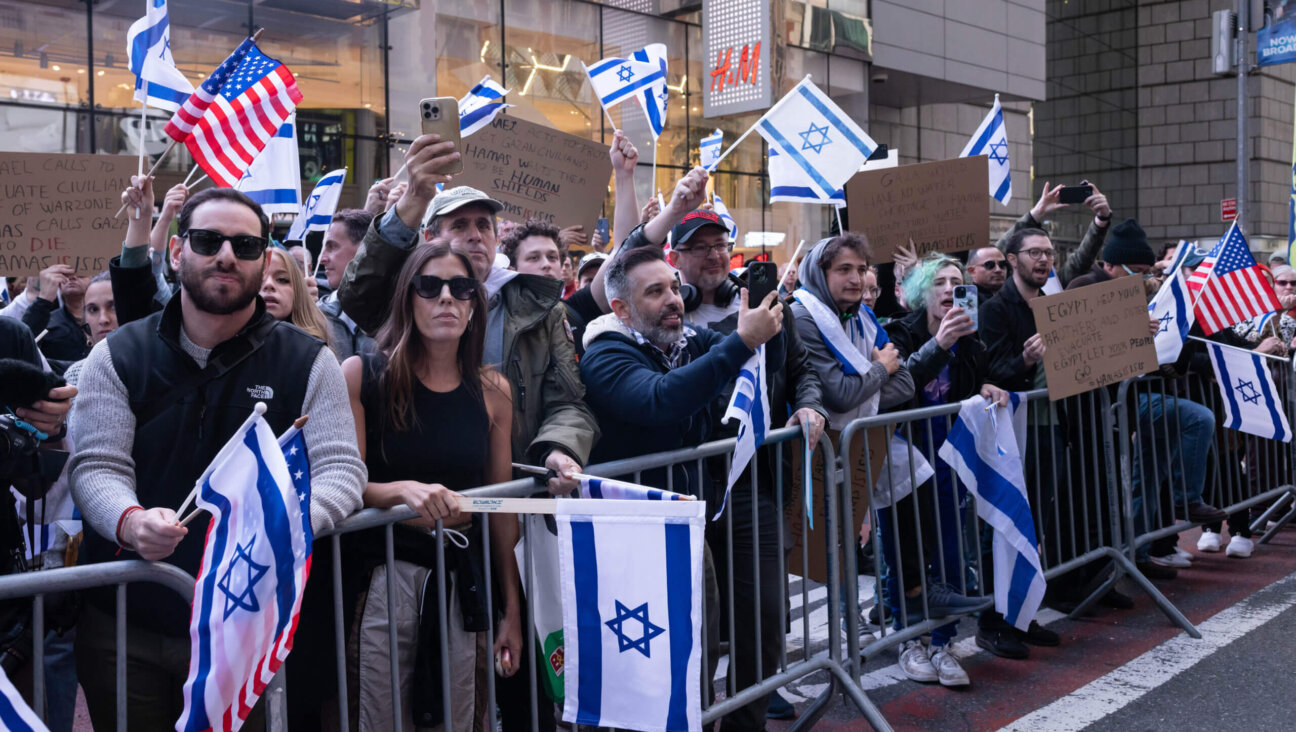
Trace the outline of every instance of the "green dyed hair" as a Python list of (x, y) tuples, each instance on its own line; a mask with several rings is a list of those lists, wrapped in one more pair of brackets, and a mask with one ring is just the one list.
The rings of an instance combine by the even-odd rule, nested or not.
[(950, 266), (956, 266), (965, 283), (967, 279), (966, 271), (962, 263), (951, 257), (934, 251), (925, 257), (905, 276), (902, 285), (905, 301), (911, 309), (917, 309), (926, 305), (926, 294), (931, 287), (938, 273), (943, 269)]

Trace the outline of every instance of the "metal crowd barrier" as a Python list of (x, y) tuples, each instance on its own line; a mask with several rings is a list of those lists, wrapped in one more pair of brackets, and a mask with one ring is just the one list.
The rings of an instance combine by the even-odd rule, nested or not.
[[(961, 614), (993, 607), (987, 584), (990, 531), (976, 518), (973, 498), (918, 477), (914, 462), (899, 467), (875, 454), (897, 435), (936, 468), (942, 465), (936, 453), (961, 406), (955, 403), (857, 419), (843, 429), (837, 446), (824, 435), (815, 449), (825, 480), (815, 486), (815, 502), (822, 510), (829, 635), (827, 649), (810, 651), (810, 551), (801, 551), (801, 632), (806, 643), (799, 656), (788, 652), (788, 531), (811, 542), (806, 512), (784, 508), (801, 502), (790, 467), (804, 448), (799, 427), (774, 430), (731, 498), (722, 521), (708, 526), (711, 540), (723, 540), (725, 618), (716, 618), (718, 598), (707, 592), (703, 617), (704, 722), (711, 723), (798, 679), (822, 671), (828, 675), (828, 686), (801, 714), (792, 729), (812, 727), (838, 692), (850, 700), (877, 730), (891, 729), (860, 683), (862, 660), (937, 629), (959, 617), (927, 618), (931, 574), (980, 601)], [(1079, 616), (1125, 575), (1133, 579), (1173, 621), (1197, 638), (1197, 630), (1135, 567), (1140, 548), (1188, 527), (1188, 495), (1173, 484), (1175, 462), (1184, 474), (1183, 421), (1175, 400), (1191, 400), (1212, 408), (1212, 423), (1218, 423), (1218, 396), (1208, 380), (1149, 378), (1121, 382), (1113, 399), (1104, 388), (1052, 403), (1043, 389), (1027, 393), (1028, 427), (1025, 475), (1046, 577), (1050, 582), (1077, 569), (1086, 572), (1081, 601), (1071, 615)], [(386, 572), (388, 670), (392, 730), (405, 727), (395, 594), (395, 525), (417, 516), (409, 507), (363, 510), (317, 536), (316, 548), (331, 547), (331, 564), (317, 563), (312, 581), (331, 584), (337, 729), (351, 730), (357, 668), (349, 668), (343, 569), (344, 535), (381, 528)], [(1217, 428), (1210, 443), (1206, 498), (1234, 513), (1267, 506), (1253, 524), (1261, 527), (1294, 497), (1292, 446)], [(125, 585), (133, 581), (155, 581), (191, 598), (193, 578), (171, 565), (134, 560), (0, 577), (0, 599), (32, 597), (34, 638), (44, 639), (43, 596), (53, 592), (117, 585), (117, 729), (126, 730)], [(588, 474), (654, 484), (710, 500), (708, 514), (716, 510), (736, 441), (730, 438), (690, 448), (588, 467)], [(880, 636), (861, 647), (855, 489), (867, 492), (880, 620)], [(554, 712), (537, 679), (535, 604), (527, 602), (524, 636), (531, 730), (538, 730), (540, 715)], [(916, 618), (898, 597), (898, 613), (890, 612), (883, 578), (888, 570), (903, 578), (908, 562), (917, 562), (923, 601)], [(446, 732), (456, 729), (450, 704), (448, 592), (438, 591), (442, 721)], [(769, 633), (758, 609), (769, 592), (778, 600), (778, 661), (768, 668), (759, 652)], [(484, 679), (485, 707), (475, 709), (490, 731), (497, 728), (495, 675), (488, 657), (484, 669), (452, 669)], [(283, 672), (267, 691), (267, 730), (288, 729)], [(777, 551), (777, 586), (761, 586), (759, 539), (763, 529), (772, 530)], [(721, 687), (725, 699), (713, 703), (717, 640), (709, 637), (714, 624), (725, 626), (730, 662)], [(465, 491), (472, 496), (523, 497), (540, 491), (534, 479), (522, 479)], [(877, 505), (874, 490), (882, 478), (916, 483), (911, 500)], [(900, 531), (889, 531), (893, 562), (886, 562), (879, 516), (885, 513), (892, 527), (906, 525), (916, 535), (912, 551), (902, 550)], [(437, 587), (448, 587), (443, 527), (438, 523), (432, 536)], [(754, 603), (736, 607), (735, 579), (751, 565)], [(1288, 369), (1278, 369), (1279, 389), (1289, 416), (1296, 416), (1296, 394)], [(752, 525), (748, 556), (735, 557), (735, 514)], [(680, 485), (673, 468), (682, 466), (710, 474), (707, 486)], [(490, 526), (485, 514), (480, 521), (480, 551), (490, 584)], [(493, 594), (487, 590), (485, 646), (488, 655), (495, 641)], [(33, 673), (34, 710), (44, 716), (44, 674)], [(736, 669), (735, 648), (754, 647), (754, 668)], [(742, 612), (753, 613), (752, 638), (736, 637)], [(529, 541), (519, 572), (531, 577), (535, 559)], [(1146, 404), (1166, 404), (1167, 417), (1149, 418)], [(43, 643), (34, 647), (33, 669), (43, 669)], [(767, 486), (761, 459), (769, 464), (774, 484)], [(775, 516), (762, 515), (762, 501), (777, 508)], [(1279, 526), (1296, 515), (1294, 506), (1281, 516)]]

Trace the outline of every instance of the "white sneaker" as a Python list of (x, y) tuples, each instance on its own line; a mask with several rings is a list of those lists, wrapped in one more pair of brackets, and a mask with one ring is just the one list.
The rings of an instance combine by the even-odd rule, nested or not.
[(937, 670), (932, 664), (927, 647), (919, 640), (906, 641), (901, 649), (898, 664), (903, 674), (911, 680), (922, 682), (934, 682), (940, 680)]
[(1191, 567), (1191, 562), (1182, 558), (1176, 554), (1171, 554), (1163, 556), (1149, 556), (1150, 562), (1159, 566), (1179, 569)]
[(1188, 552), (1177, 546), (1176, 545), (1174, 554), (1181, 559), (1190, 563), (1194, 559), (1194, 555)]
[(1226, 555), (1230, 557), (1246, 558), (1251, 556), (1254, 549), (1254, 542), (1249, 538), (1237, 536), (1238, 537), (1231, 537), (1226, 549)]
[(1213, 553), (1218, 553), (1221, 549), (1221, 542), (1219, 533), (1203, 530), (1203, 531), (1197, 543), (1198, 550), (1202, 552)]
[(936, 670), (940, 684), (947, 687), (962, 687), (970, 685), (970, 678), (955, 656), (943, 647), (933, 647), (929, 660)]

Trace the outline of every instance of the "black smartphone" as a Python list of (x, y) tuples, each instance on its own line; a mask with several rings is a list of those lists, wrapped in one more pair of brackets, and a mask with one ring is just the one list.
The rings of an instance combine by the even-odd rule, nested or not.
[(608, 246), (610, 242), (610, 227), (609, 218), (602, 217), (597, 219), (595, 229), (600, 236), (604, 247)]
[(748, 298), (749, 307), (756, 307), (771, 292), (775, 291), (778, 286), (778, 266), (772, 262), (756, 261), (749, 264), (747, 270)]
[(1061, 189), (1059, 196), (1059, 202), (1065, 204), (1081, 204), (1094, 194), (1092, 185), (1080, 185), (1078, 186), (1068, 186)]

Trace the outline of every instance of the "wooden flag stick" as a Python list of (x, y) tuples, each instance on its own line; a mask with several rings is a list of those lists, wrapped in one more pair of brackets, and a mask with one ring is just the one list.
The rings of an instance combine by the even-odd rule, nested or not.
[(205, 174), (202, 177), (195, 181), (191, 184), (188, 184), (188, 187), (192, 188), (207, 180), (208, 180), (209, 176)]
[[(173, 139), (144, 177), (152, 177), (163, 161), (170, 152), (175, 146), (178, 143)], [(115, 219), (120, 217), (127, 207), (124, 203), (114, 216)]]

